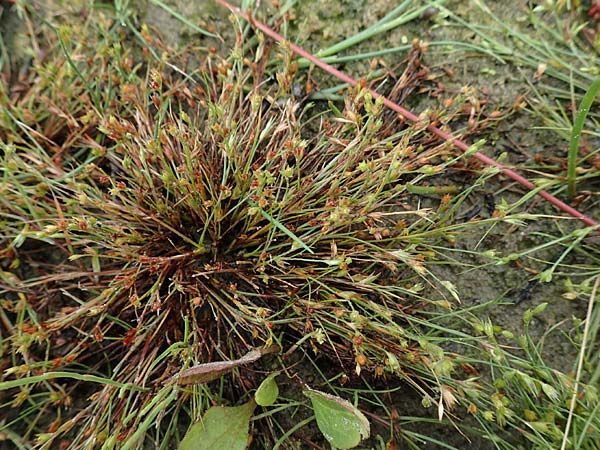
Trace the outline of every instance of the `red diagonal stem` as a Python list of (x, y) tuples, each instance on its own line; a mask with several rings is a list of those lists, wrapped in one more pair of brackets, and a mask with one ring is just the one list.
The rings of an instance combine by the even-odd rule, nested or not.
[[(255, 19), (231, 4), (224, 0), (217, 0), (217, 2), (226, 7), (278, 42), (286, 44), (296, 53), (332, 75), (352, 86), (356, 86), (358, 81), (316, 57), (283, 37), (268, 26)], [(560, 210), (580, 220), (589, 226), (596, 226), (600, 224), (544, 190), (539, 190), (537, 194), (552, 204)], [(475, 152), (471, 155), (487, 165), (497, 167), (502, 173), (530, 190), (536, 189), (535, 185), (530, 181), (512, 170), (505, 167), (493, 159), (479, 152)], [(373, 90), (369, 89), (374, 98), (381, 98), (384, 105), (393, 110), (412, 122), (417, 122), (418, 118), (415, 114), (390, 100)], [(457, 148), (465, 152), (471, 150), (469, 145), (437, 127), (430, 124), (426, 129), (444, 140), (451, 143)]]

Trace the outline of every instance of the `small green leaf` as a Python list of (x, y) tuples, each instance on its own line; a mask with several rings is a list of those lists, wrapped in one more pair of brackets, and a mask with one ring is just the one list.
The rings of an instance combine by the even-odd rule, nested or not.
[(533, 307), (532, 314), (535, 316), (542, 314), (546, 309), (548, 305), (548, 302), (544, 302), (539, 304), (534, 308)]
[(263, 406), (270, 406), (274, 404), (277, 399), (279, 395), (279, 389), (277, 383), (275, 379), (279, 374), (278, 372), (272, 374), (264, 380), (262, 382), (258, 388), (255, 394), (255, 400), (258, 405)]
[(191, 426), (186, 435), (180, 444), (179, 450), (246, 450), (249, 437), (249, 425), (250, 419), (256, 406), (255, 401), (250, 401), (243, 405), (235, 407), (223, 407), (217, 406), (209, 408), (204, 415), (202, 419)]
[(553, 270), (551, 269), (543, 271), (539, 274), (539, 278), (540, 282), (545, 283), (552, 281), (553, 275)]
[(339, 450), (349, 449), (357, 446), (361, 440), (369, 437), (370, 433), (370, 425), (366, 417), (355, 407), (347, 401), (338, 397), (310, 389), (303, 391), (305, 395), (310, 398), (315, 415), (318, 427), (331, 446)]

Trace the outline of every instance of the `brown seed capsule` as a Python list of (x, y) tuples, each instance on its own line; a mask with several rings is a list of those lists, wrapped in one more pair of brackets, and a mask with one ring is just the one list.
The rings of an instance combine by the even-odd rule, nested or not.
[(366, 365), (368, 361), (366, 356), (362, 354), (358, 354), (356, 358), (356, 362), (361, 366), (362, 366)]

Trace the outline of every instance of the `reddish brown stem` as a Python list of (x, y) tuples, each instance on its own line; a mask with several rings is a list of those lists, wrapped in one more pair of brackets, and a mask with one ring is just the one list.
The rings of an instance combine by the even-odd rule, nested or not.
[[(337, 78), (353, 86), (357, 85), (358, 81), (328, 64), (289, 41), (266, 25), (256, 20), (243, 11), (224, 0), (216, 0), (221, 4), (272, 38), (281, 43), (286, 43), (296, 53)], [(589, 226), (597, 226), (599, 223), (560, 200), (545, 190), (540, 190), (537, 194), (552, 204), (560, 210), (580, 220)], [(479, 152), (471, 154), (486, 165), (497, 167), (502, 173), (532, 191), (536, 187), (532, 182), (496, 161)], [(384, 105), (395, 111), (412, 122), (417, 122), (418, 118), (415, 114), (390, 100), (373, 90), (369, 89), (373, 97), (382, 99)], [(459, 149), (465, 152), (470, 151), (470, 146), (452, 135), (430, 124), (427, 129), (439, 137), (451, 143)]]

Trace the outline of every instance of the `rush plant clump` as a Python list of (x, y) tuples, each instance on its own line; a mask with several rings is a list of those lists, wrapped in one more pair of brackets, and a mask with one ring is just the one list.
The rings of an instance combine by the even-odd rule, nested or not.
[[(457, 186), (428, 182), (458, 158), (447, 145), (424, 130), (429, 120), (443, 125), (461, 114), (461, 102), (446, 102), (453, 111), (426, 112), (414, 127), (384, 119), (383, 106), (361, 87), (345, 91), (343, 104), (315, 105), (296, 95), (297, 67), (288, 48), (269, 49), (259, 35), (252, 50), (238, 31), (236, 45), (224, 58), (213, 48), (188, 48), (157, 60), (153, 55), (169, 50), (144, 26), (138, 34), (146, 45), (130, 43), (116, 23), (95, 10), (86, 25), (62, 25), (46, 36), (49, 55), (35, 62), (28, 79), (2, 84), (0, 187), (0, 240), (2, 327), (3, 408), (10, 408), (2, 424), (14, 444), (44, 448), (142, 448), (145, 444), (165, 447), (179, 441), (188, 424), (212, 403), (236, 403), (257, 386), (262, 377), (242, 371), (220, 377), (213, 387), (178, 388), (171, 381), (195, 364), (238, 359), (255, 349), (279, 348), (279, 356), (265, 357), (302, 386), (307, 382), (293, 364), (308, 354), (328, 377), (357, 382), (362, 377), (403, 380), (416, 386), (428, 401), (438, 397), (441, 417), (463, 398), (477, 396), (475, 383), (465, 382), (459, 392), (450, 386), (456, 364), (421, 326), (437, 307), (449, 309), (457, 297), (454, 284), (431, 275), (426, 264), (438, 255), (435, 245), (462, 228), (452, 220), (456, 209), (451, 200)], [(421, 207), (413, 196), (445, 194), (437, 210)], [(270, 446), (286, 431), (271, 427), (272, 437), (261, 437)]]

